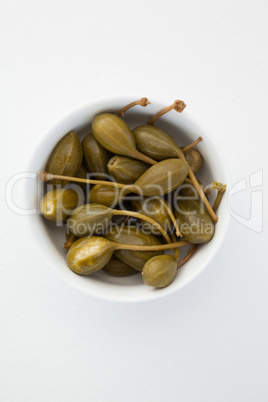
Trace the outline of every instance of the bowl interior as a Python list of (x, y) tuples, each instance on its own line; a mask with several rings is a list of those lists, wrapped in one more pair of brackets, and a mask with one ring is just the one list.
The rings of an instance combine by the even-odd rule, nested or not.
[[(163, 289), (156, 289), (145, 286), (142, 281), (141, 275), (119, 278), (113, 277), (102, 271), (97, 272), (88, 277), (76, 275), (68, 268), (65, 259), (66, 253), (63, 247), (65, 239), (65, 228), (61, 227), (56, 228), (54, 223), (46, 221), (39, 213), (32, 214), (29, 219), (31, 235), (41, 253), (47, 262), (61, 277), (88, 294), (104, 299), (118, 301), (141, 301), (153, 299), (163, 296), (181, 288), (199, 275), (215, 254), (222, 241), (225, 234), (229, 219), (227, 208), (227, 197), (223, 197), (223, 200), (217, 212), (219, 219), (214, 236), (210, 242), (198, 248), (194, 256), (183, 267), (179, 269), (175, 279), (171, 285)], [(229, 176), (225, 161), (215, 142), (208, 133), (204, 131), (191, 120), (186, 109), (181, 115), (173, 111), (160, 119), (156, 124), (169, 133), (180, 146), (189, 144), (199, 136), (203, 136), (203, 141), (198, 145), (198, 149), (201, 153), (204, 159), (203, 165), (197, 176), (204, 184), (208, 184), (215, 180), (225, 183), (229, 183)], [(29, 171), (34, 173), (45, 168), (49, 155), (60, 138), (70, 131), (75, 130), (79, 135), (81, 140), (90, 131), (92, 119), (96, 114), (106, 111), (115, 112), (134, 99), (128, 98), (114, 98), (91, 102), (80, 107), (58, 121), (43, 137), (34, 152), (29, 167)], [(128, 111), (124, 118), (131, 128), (146, 123), (148, 119), (165, 106), (154, 100), (152, 104), (144, 108), (138, 106)], [(28, 180), (26, 186), (26, 195), (30, 208), (35, 207), (37, 212), (40, 198), (43, 194), (44, 188), (42, 181)], [(216, 191), (212, 192), (210, 200), (214, 201)], [(180, 249), (180, 256), (188, 251)]]

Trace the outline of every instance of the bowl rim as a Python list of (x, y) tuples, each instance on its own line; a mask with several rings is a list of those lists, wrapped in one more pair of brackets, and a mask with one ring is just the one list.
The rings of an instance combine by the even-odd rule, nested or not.
[[(78, 282), (70, 280), (58, 270), (56, 269), (55, 264), (51, 264), (50, 260), (47, 256), (34, 234), (35, 223), (31, 216), (27, 216), (27, 223), (38, 251), (42, 256), (47, 265), (49, 265), (58, 276), (73, 287), (74, 287), (86, 294), (101, 300), (123, 303), (133, 303), (151, 301), (165, 297), (182, 289), (197, 278), (209, 265), (215, 257), (227, 233), (230, 223), (230, 214), (227, 214), (227, 218), (223, 224), (224, 226), (221, 231), (220, 237), (214, 247), (207, 259), (203, 262), (198, 270), (175, 287), (169, 287), (164, 288), (159, 292), (152, 293), (145, 296), (140, 296), (136, 298), (112, 297), (109, 295), (101, 294), (97, 291), (89, 290), (79, 284)], [(83, 103), (63, 115), (59, 118), (48, 128), (44, 134), (40, 136), (30, 156), (28, 165), (27, 166), (27, 171), (31, 171), (35, 158), (36, 151), (38, 151), (41, 145), (50, 134), (53, 131), (65, 121), (74, 116), (83, 109), (90, 109), (94, 104), (94, 108), (98, 103), (107, 102), (111, 102), (126, 104), (134, 101), (140, 98), (139, 96), (108, 96), (106, 97), (94, 98), (93, 100)], [(213, 137), (204, 125), (200, 124), (198, 120), (186, 109), (183, 113), (185, 114), (188, 120), (205, 132), (207, 136), (206, 141), (211, 142), (214, 148), (220, 148), (217, 139)], [(231, 174), (224, 154), (220, 151), (221, 164), (227, 179), (227, 184), (231, 185)], [(150, 97), (151, 103), (162, 108), (167, 105), (156, 99)], [(25, 191), (25, 197), (27, 194), (27, 189), (28, 185), (26, 180)]]

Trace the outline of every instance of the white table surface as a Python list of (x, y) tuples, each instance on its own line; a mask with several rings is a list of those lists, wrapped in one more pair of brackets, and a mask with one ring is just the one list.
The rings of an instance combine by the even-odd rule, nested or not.
[[(228, 235), (221, 250), (202, 275), (181, 291), (157, 301), (135, 304), (108, 303), (86, 296), (62, 281), (40, 258), (24, 234), (25, 217), (16, 215), (6, 207), (3, 189), (11, 176), (26, 169), (31, 149), (57, 119), (77, 106), (97, 97), (128, 94), (163, 100), (168, 104), (177, 98), (185, 100), (194, 117), (214, 134), (227, 158), (235, 183), (266, 167), (263, 177), (267, 184), (268, 57), (267, 50), (268, 26), (268, 8), (266, 0), (188, 1), (107, 1), (65, 0), (38, 2), (33, 0), (13, 1), (2, 0), (0, 17), (1, 69), (1, 246), (0, 279), (0, 400), (4, 402), (82, 401), (203, 402), (267, 402), (268, 336), (267, 310), (268, 304), (267, 218), (264, 214), (264, 230), (258, 233), (232, 219)], [(250, 192), (244, 191), (233, 198), (233, 210), (249, 218)], [(13, 193), (20, 206), (23, 185), (18, 185)], [(268, 198), (263, 192), (264, 208)]]

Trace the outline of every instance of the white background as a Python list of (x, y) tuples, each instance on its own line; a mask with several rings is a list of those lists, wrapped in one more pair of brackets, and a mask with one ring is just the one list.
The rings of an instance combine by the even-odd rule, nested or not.
[[(191, 113), (215, 135), (228, 161), (234, 183), (267, 166), (268, 64), (267, 48), (268, 28), (268, 6), (266, 0), (146, 1), (67, 1), (1, 0), (0, 27), (1, 56), (0, 87), (1, 113), (1, 238), (0, 284), (0, 400), (4, 402), (82, 401), (201, 402), (267, 402), (268, 336), (267, 311), (268, 299), (267, 226), (258, 234), (232, 220), (228, 235), (218, 255), (199, 278), (179, 292), (160, 300), (138, 304), (121, 304), (104, 302), (87, 296), (60, 280), (42, 260), (24, 232), (25, 218), (15, 215), (4, 204), (4, 187), (11, 176), (26, 169), (31, 152), (48, 128), (60, 117), (77, 106), (97, 97), (119, 95), (134, 95), (155, 98), (168, 104), (177, 98), (185, 100)], [(243, 192), (234, 199), (233, 208), (248, 218), (250, 213), (250, 192)], [(20, 206), (22, 196), (19, 185), (15, 191), (16, 200)], [(264, 205), (268, 201), (264, 191)], [(267, 181), (267, 169), (263, 177)]]

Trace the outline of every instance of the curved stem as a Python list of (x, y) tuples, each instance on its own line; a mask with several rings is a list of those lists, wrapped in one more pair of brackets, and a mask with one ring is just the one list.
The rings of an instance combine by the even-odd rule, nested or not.
[(147, 216), (137, 212), (124, 210), (117, 210), (113, 209), (113, 214), (116, 215), (121, 215), (132, 216), (140, 219), (146, 221), (156, 227), (168, 243), (172, 243), (170, 238), (167, 233), (160, 224), (155, 221), (154, 219), (150, 218)]
[[(215, 181), (211, 184), (211, 188), (219, 190), (215, 201), (212, 208), (214, 212), (216, 211), (221, 201), (223, 195), (226, 189), (226, 185), (224, 185), (216, 181)], [(178, 261), (177, 268), (179, 268), (187, 262), (195, 252), (198, 247), (198, 245), (197, 243), (179, 263)]]
[(176, 234), (178, 237), (182, 237), (182, 235), (179, 228), (177, 221), (169, 205), (163, 198), (159, 197), (155, 197), (165, 209), (169, 216), (175, 228)]
[(151, 104), (151, 102), (145, 97), (144, 97), (137, 101), (135, 101), (127, 105), (121, 110), (116, 114), (119, 116), (124, 116), (124, 113), (131, 108), (137, 105), (139, 105), (143, 107), (145, 107), (149, 104)]
[(119, 188), (132, 190), (134, 186), (132, 185), (128, 185), (120, 183), (107, 181), (91, 179), (86, 179), (80, 178), (61, 175), (55, 175), (48, 173), (44, 171), (40, 171), (38, 175), (39, 180), (46, 181), (44, 182), (55, 179), (64, 180), (83, 183), (96, 184), (105, 185), (113, 187), (117, 187)]
[(221, 201), (223, 195), (226, 189), (226, 185), (224, 185), (221, 183), (217, 181), (214, 181), (211, 185), (211, 189), (217, 189), (218, 191), (213, 207), (213, 210), (216, 211)]
[[(177, 262), (179, 259), (179, 248), (175, 248), (174, 251), (174, 256), (176, 259)], [(175, 233), (172, 233), (171, 236), (173, 243), (178, 241), (177, 240)]]
[(216, 222), (219, 220), (218, 219), (203, 191), (201, 188), (199, 183), (194, 174), (181, 149), (178, 146), (178, 157), (186, 162), (189, 168), (189, 172), (188, 174), (192, 182), (200, 197), (207, 209), (210, 215), (214, 222)]
[(189, 245), (190, 243), (185, 241), (181, 241), (179, 242), (178, 242), (162, 245), (145, 246), (141, 245), (125, 244), (114, 242), (114, 250), (121, 250), (119, 249), (126, 250), (147, 251), (162, 251), (181, 247)]
[(175, 100), (172, 105), (168, 106), (161, 110), (155, 115), (151, 118), (151, 120), (146, 123), (150, 125), (154, 124), (155, 121), (165, 114), (174, 109), (176, 111), (181, 113), (184, 109), (186, 106), (186, 104), (181, 100)]
[[(178, 147), (178, 157), (186, 162), (189, 168), (189, 174), (188, 174), (201, 199), (205, 205), (214, 222), (217, 222), (218, 219), (216, 215), (212, 209), (207, 198), (206, 197), (197, 180), (189, 164), (186, 159), (182, 150)], [(152, 124), (160, 117), (166, 113), (173, 109), (179, 112), (182, 112), (186, 106), (186, 105), (183, 101), (177, 100), (171, 105), (163, 109), (154, 116), (148, 123), (148, 124)]]
[(154, 165), (158, 162), (154, 160), (148, 156), (142, 153), (137, 150), (136, 149), (131, 156), (131, 158), (133, 154), (133, 156), (134, 159), (138, 159), (147, 163), (151, 165)]
[(71, 234), (70, 238), (64, 243), (64, 247), (66, 250), (67, 251), (69, 250), (73, 243), (77, 240), (77, 236), (76, 236), (73, 234)]
[(177, 267), (178, 268), (179, 268), (183, 265), (189, 260), (196, 250), (198, 246), (198, 244), (194, 245), (193, 247), (190, 251), (182, 260), (178, 262)]
[(183, 148), (182, 149), (183, 152), (185, 152), (192, 148), (202, 141), (202, 137), (198, 137), (197, 140), (196, 140), (187, 146)]

